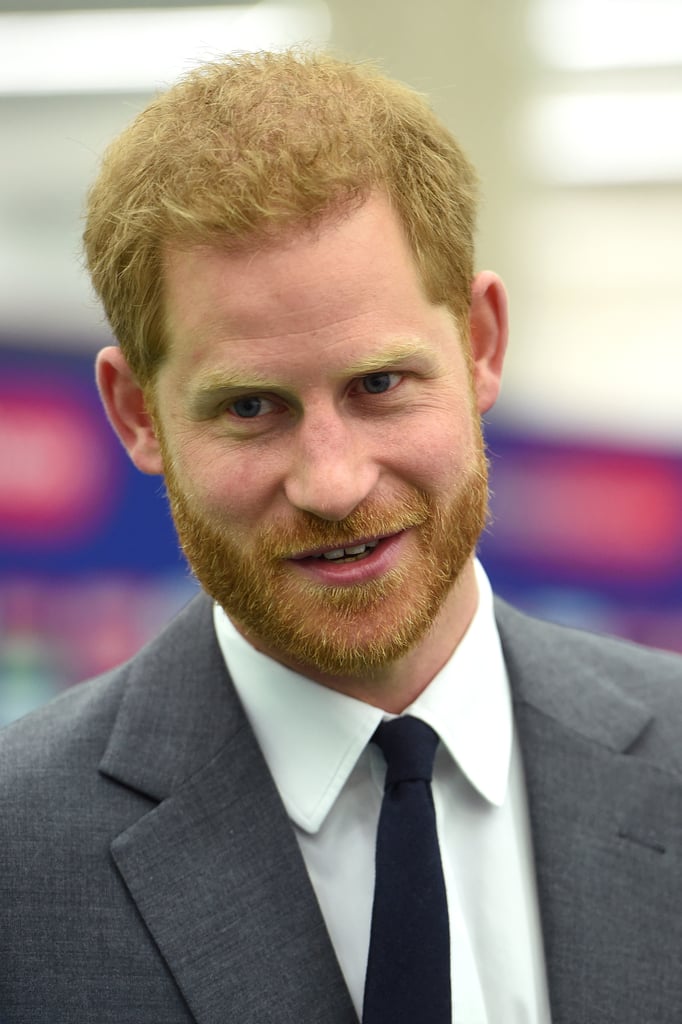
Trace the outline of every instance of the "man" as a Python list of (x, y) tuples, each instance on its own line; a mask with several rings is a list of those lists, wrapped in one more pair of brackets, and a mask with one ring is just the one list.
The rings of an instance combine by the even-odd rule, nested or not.
[[(480, 419), (497, 398), (507, 335), (505, 290), (494, 273), (474, 273), (475, 175), (458, 146), (417, 95), (372, 71), (319, 55), (243, 55), (198, 70), (156, 100), (110, 148), (90, 197), (85, 240), (89, 269), (119, 343), (99, 353), (96, 375), (106, 412), (138, 469), (164, 476), (181, 545), (204, 591), (161, 636), (129, 664), (68, 694), (7, 730), (0, 745), (2, 958), (0, 1013), (5, 1024), (96, 1022), (348, 1024), (356, 1019), (473, 1022), (678, 1022), (682, 1000), (680, 895), (682, 664), (678, 658), (541, 624), (494, 600), (474, 548), (486, 520), (487, 488)], [(398, 925), (390, 936), (377, 925), (381, 855), (375, 845), (389, 755), (371, 741), (381, 723), (399, 718), (425, 722), (437, 735), (432, 792), (446, 920), (446, 1013), (372, 1009), (368, 992), (377, 951), (432, 942)], [(416, 972), (408, 959), (385, 991), (389, 1003), (404, 974), (408, 1001), (436, 952)], [(400, 923), (413, 887), (392, 884), (388, 900)]]

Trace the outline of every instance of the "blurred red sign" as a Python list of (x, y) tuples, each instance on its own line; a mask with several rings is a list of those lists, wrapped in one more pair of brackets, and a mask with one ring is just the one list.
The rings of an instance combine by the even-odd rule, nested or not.
[(98, 523), (111, 490), (112, 468), (108, 444), (103, 441), (104, 416), (92, 404), (82, 401), (76, 391), (62, 395), (56, 393), (58, 388), (38, 387), (19, 374), (14, 382), (4, 380), (0, 397), (0, 530), (4, 540), (30, 540), (41, 543), (58, 543), (66, 537), (90, 532)]

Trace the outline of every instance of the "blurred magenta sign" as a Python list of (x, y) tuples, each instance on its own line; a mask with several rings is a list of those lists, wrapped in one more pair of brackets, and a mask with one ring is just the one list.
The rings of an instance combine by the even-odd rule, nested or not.
[(541, 563), (557, 576), (612, 577), (639, 579), (679, 578), (682, 561), (682, 530), (679, 523), (682, 506), (682, 474), (679, 461), (652, 454), (613, 450), (596, 446), (580, 449), (535, 442), (527, 446), (516, 444), (494, 463), (492, 483), (495, 518), (488, 550), (529, 565)]
[(23, 373), (9, 372), (0, 384), (0, 532), (5, 543), (13, 539), (51, 545), (61, 543), (68, 537), (96, 529), (112, 490), (112, 462), (105, 457), (110, 445), (103, 443), (102, 432), (107, 429), (103, 415), (91, 402), (84, 401), (82, 392), (62, 381), (38, 382)]

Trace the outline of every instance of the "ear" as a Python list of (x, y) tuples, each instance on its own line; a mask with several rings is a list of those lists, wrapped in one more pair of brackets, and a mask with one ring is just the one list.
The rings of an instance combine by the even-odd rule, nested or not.
[(506, 291), (500, 278), (492, 272), (484, 271), (475, 276), (472, 283), (472, 299), (470, 313), (470, 323), (472, 354), (474, 365), (474, 386), (479, 414), (485, 413), (494, 405), (500, 390), (502, 371), (508, 336), (508, 319)]
[(160, 447), (146, 403), (143, 390), (136, 380), (119, 348), (114, 346), (109, 346), (100, 351), (96, 360), (96, 378), (100, 396), (110, 422), (135, 466), (146, 474), (163, 474), (163, 461)]

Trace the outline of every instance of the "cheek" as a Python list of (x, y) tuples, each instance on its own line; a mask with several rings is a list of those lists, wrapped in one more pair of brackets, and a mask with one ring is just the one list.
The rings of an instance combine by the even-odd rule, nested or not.
[(409, 475), (412, 484), (430, 493), (448, 491), (457, 485), (462, 476), (470, 467), (478, 452), (479, 436), (473, 417), (467, 414), (458, 416), (454, 414), (441, 417), (421, 431), (412, 431), (407, 440), (403, 440), (397, 459), (404, 475)]
[(208, 517), (223, 524), (229, 523), (246, 529), (256, 523), (270, 507), (276, 488), (276, 481), (267, 471), (261, 460), (241, 454), (237, 456), (226, 452), (187, 450), (183, 459), (181, 478), (184, 490)]
[(414, 484), (421, 489), (429, 493), (436, 493), (449, 490), (456, 482), (464, 466), (465, 461), (461, 457), (461, 453), (444, 439), (425, 448), (413, 462), (411, 477)]

